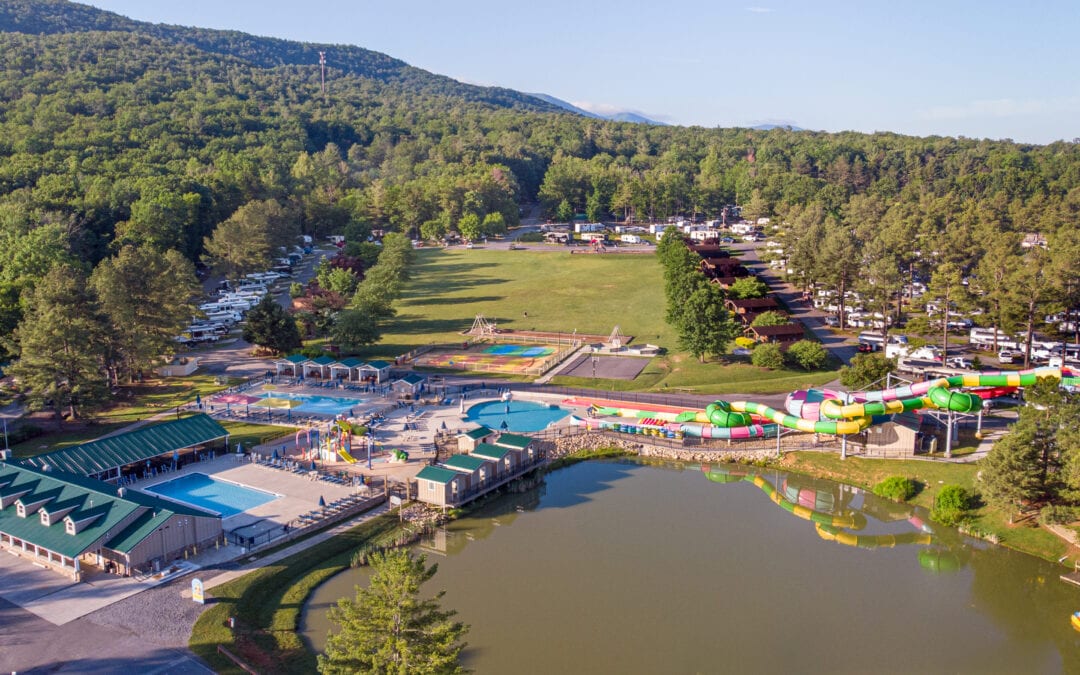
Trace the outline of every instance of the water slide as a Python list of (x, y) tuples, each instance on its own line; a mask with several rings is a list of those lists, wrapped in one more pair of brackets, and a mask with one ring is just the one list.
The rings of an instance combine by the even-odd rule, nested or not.
[(351, 464), (358, 461), (343, 447), (336, 449), (337, 453), (341, 458), (344, 462)]
[[(873, 423), (885, 421), (882, 416), (927, 408), (974, 414), (982, 409), (984, 399), (995, 393), (1032, 385), (1040, 378), (1054, 378), (1069, 386), (1080, 386), (1080, 379), (1072, 370), (1055, 368), (1037, 368), (1018, 372), (972, 373), (936, 379), (881, 391), (848, 393), (819, 390), (796, 391), (789, 395), (785, 413), (760, 403), (743, 401), (728, 402), (719, 400), (706, 406), (705, 410), (687, 410), (665, 405), (643, 403), (631, 405), (602, 399), (574, 398), (564, 402), (570, 405), (585, 405), (590, 410), (587, 419), (572, 418), (573, 423), (592, 428), (679, 438), (686, 436), (720, 439), (739, 439), (776, 436), (778, 426), (805, 432), (835, 435), (857, 434)], [(633, 423), (601, 418), (632, 418)]]

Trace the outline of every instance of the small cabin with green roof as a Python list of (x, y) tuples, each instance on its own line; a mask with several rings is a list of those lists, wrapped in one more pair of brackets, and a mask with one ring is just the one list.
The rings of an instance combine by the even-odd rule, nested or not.
[(531, 463), (543, 458), (537, 440), (530, 437), (518, 434), (508, 433), (501, 433), (492, 443), (495, 445), (512, 449), (520, 453), (521, 463)]
[(461, 496), (465, 493), (465, 476), (453, 470), (438, 466), (425, 466), (415, 477), (418, 485), (417, 498), (421, 502), (444, 507), (457, 505)]
[(466, 477), (466, 491), (482, 489), (493, 480), (496, 468), (492, 462), (473, 455), (463, 454), (458, 454), (450, 457), (442, 463), (443, 467), (453, 470)]
[(463, 453), (471, 453), (479, 443), (490, 443), (496, 437), (496, 432), (485, 426), (480, 426), (460, 432), (457, 437), (458, 443), (458, 452)]
[(494, 463), (496, 479), (500, 479), (504, 476), (514, 474), (521, 463), (521, 456), (519, 452), (511, 448), (485, 443), (479, 443), (470, 455)]

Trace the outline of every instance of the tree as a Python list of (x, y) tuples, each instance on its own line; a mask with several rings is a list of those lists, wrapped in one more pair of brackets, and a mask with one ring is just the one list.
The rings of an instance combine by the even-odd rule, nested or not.
[(881, 353), (857, 354), (851, 361), (851, 365), (840, 368), (839, 377), (841, 384), (850, 390), (857, 391), (867, 389), (885, 379), (887, 375), (895, 371), (897, 367), (897, 360), (893, 358), (887, 358)]
[(769, 286), (754, 276), (740, 277), (728, 288), (728, 297), (735, 299), (744, 299), (765, 298), (769, 293)]
[(751, 324), (753, 326), (771, 326), (784, 325), (789, 323), (788, 315), (780, 311), (770, 310), (759, 314), (754, 318)]
[(462, 639), (470, 627), (454, 620), (455, 611), (441, 609), (439, 602), (445, 592), (441, 591), (432, 599), (420, 599), (420, 587), (435, 575), (438, 564), (426, 568), (426, 556), (413, 557), (406, 549), (372, 555), (371, 561), (372, 573), (369, 588), (357, 587), (355, 599), (342, 599), (328, 614), (330, 620), (340, 626), (340, 631), (329, 636), (325, 654), (318, 657), (318, 672), (329, 675), (360, 673), (465, 673), (458, 660), (466, 645)]
[(231, 216), (219, 225), (204, 243), (207, 262), (216, 269), (227, 276), (236, 276), (255, 271), (267, 269), (279, 246), (288, 246), (295, 242), (300, 230), (296, 216), (275, 200), (252, 201), (241, 207)]
[(773, 370), (777, 370), (783, 368), (784, 362), (784, 355), (780, 346), (775, 343), (759, 343), (754, 349), (751, 355), (751, 361), (753, 365)]
[(470, 241), (479, 239), (482, 235), (482, 224), (478, 215), (474, 213), (465, 213), (458, 222), (458, 230), (463, 238)]
[(300, 347), (302, 343), (296, 323), (286, 310), (274, 300), (271, 295), (267, 295), (247, 313), (243, 336), (245, 341), (271, 350), (278, 353), (284, 353)]
[(723, 305), (722, 289), (712, 284), (704, 284), (685, 299), (680, 321), (676, 325), (680, 347), (703, 362), (706, 354), (720, 355), (725, 352), (737, 331), (730, 313)]
[(94, 408), (108, 402), (110, 394), (105, 375), (105, 346), (106, 324), (84, 274), (79, 268), (60, 263), (50, 270), (38, 284), (33, 294), (30, 311), (14, 333), (19, 349), (19, 357), (10, 370), (31, 409), (52, 409), (59, 421), (65, 409), (73, 420), (78, 418), (80, 409)]
[(1039, 452), (1034, 443), (1034, 432), (1032, 428), (1018, 428), (1014, 427), (1007, 435), (996, 441), (984, 461), (978, 479), (979, 490), (990, 504), (1008, 511), (1010, 520), (1022, 504), (1037, 497), (1042, 489), (1039, 479)]
[(381, 338), (381, 334), (378, 324), (378, 316), (368, 311), (353, 309), (347, 309), (338, 313), (335, 318), (331, 330), (332, 340), (345, 351), (354, 352), (364, 347), (377, 343)]
[(150, 367), (155, 359), (175, 352), (176, 343), (173, 338), (183, 330), (197, 310), (195, 303), (201, 292), (192, 263), (175, 250), (168, 250), (163, 253), (147, 245), (123, 246), (116, 256), (102, 261), (91, 275), (90, 282), (109, 321), (109, 339), (114, 351), (110, 366), (110, 378), (114, 383), (119, 380), (121, 371), (133, 378), (141, 369)]
[(954, 310), (965, 308), (970, 302), (970, 296), (963, 281), (960, 268), (955, 263), (947, 262), (936, 267), (933, 272), (924, 299), (937, 301), (942, 317), (941, 321), (942, 337), (942, 359), (947, 361), (949, 340), (948, 325), (951, 314)]
[(828, 353), (821, 343), (813, 340), (800, 340), (788, 347), (787, 356), (805, 370), (809, 371), (820, 369), (824, 364), (828, 357)]

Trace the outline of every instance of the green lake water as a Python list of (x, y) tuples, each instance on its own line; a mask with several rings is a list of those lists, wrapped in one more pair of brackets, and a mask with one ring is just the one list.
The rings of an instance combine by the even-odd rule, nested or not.
[[(663, 468), (622, 461), (582, 463), (549, 475), (545, 486), (528, 494), (506, 496), (437, 533), (420, 547), (440, 569), (424, 591), (447, 590), (443, 603), (471, 626), (465, 664), (477, 673), (1080, 673), (1080, 634), (1070, 627), (1069, 615), (1080, 608), (1080, 590), (1059, 581), (1060, 567), (937, 527), (921, 512), (830, 482), (775, 472), (722, 466)], [(366, 570), (349, 570), (319, 587), (307, 605), (302, 631), (311, 646), (321, 650), (328, 630), (327, 608), (365, 582)]]

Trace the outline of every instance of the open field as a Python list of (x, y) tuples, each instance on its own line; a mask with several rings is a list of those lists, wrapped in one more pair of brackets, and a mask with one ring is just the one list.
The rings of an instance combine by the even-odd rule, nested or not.
[(552, 251), (519, 251), (471, 249), (420, 249), (395, 320), (386, 330), (382, 343), (363, 355), (368, 358), (391, 358), (422, 345), (462, 343), (461, 331), (467, 330), (478, 313), (508, 329), (608, 335), (615, 324), (637, 344), (650, 343), (666, 348), (667, 354), (653, 359), (639, 377), (631, 381), (557, 377), (554, 384), (608, 388), (619, 391), (673, 389), (711, 393), (774, 393), (823, 384), (835, 379), (835, 370), (811, 373), (784, 370), (775, 372), (751, 366), (743, 358), (731, 363), (700, 362), (678, 351), (676, 333), (663, 321), (664, 305), (662, 269), (654, 256), (570, 253), (564, 249)]

